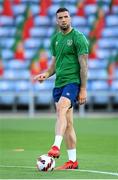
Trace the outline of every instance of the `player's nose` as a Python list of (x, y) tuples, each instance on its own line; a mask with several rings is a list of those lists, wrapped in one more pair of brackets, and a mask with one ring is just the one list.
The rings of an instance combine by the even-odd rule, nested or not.
[(67, 21), (66, 20), (63, 16), (62, 21), (63, 22)]

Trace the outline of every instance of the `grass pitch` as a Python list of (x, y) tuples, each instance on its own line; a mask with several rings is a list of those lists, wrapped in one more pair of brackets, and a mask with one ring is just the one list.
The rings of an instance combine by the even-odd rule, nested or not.
[[(118, 179), (118, 119), (114, 118), (109, 118), (75, 119), (74, 124), (76, 130), (77, 138), (77, 154), (80, 164), (80, 170), (74, 171), (71, 170), (65, 171), (39, 172), (35, 169), (37, 156), (47, 153), (54, 140), (54, 130), (55, 120), (50, 118), (45, 119), (39, 117), (39, 119), (16, 119), (12, 120), (8, 118), (9, 119), (0, 119), (0, 179)], [(61, 157), (56, 160), (56, 166), (60, 165), (67, 161), (67, 157), (66, 148), (63, 142), (61, 149)]]

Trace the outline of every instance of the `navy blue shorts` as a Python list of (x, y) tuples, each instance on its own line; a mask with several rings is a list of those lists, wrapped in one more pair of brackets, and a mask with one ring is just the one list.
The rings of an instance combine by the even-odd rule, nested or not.
[(69, 99), (70, 99), (71, 103), (71, 106), (74, 106), (76, 104), (78, 95), (80, 90), (80, 85), (76, 83), (72, 83), (68, 84), (62, 87), (56, 88), (53, 89), (53, 94), (54, 102), (58, 102), (61, 96), (65, 97)]

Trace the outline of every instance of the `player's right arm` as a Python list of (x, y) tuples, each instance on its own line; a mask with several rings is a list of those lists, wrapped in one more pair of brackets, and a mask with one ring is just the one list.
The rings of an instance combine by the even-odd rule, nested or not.
[(54, 73), (55, 75), (55, 58), (54, 55), (52, 58), (52, 62), (50, 66), (47, 71), (46, 71), (43, 73), (39, 74), (34, 77), (34, 80), (36, 80), (40, 82), (40, 83), (52, 76)]

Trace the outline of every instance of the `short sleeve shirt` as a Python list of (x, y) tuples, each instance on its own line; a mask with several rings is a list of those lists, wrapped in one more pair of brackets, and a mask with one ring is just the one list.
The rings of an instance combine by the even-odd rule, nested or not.
[(55, 66), (56, 78), (55, 83), (55, 87), (61, 87), (67, 84), (72, 83), (80, 83), (80, 69), (79, 60), (78, 62), (79, 55), (88, 54), (88, 42), (86, 38), (83, 34), (78, 31), (74, 29), (72, 29), (68, 34), (64, 34), (61, 32), (59, 32), (52, 37), (51, 44), (51, 50), (52, 54), (55, 58), (56, 59)]

